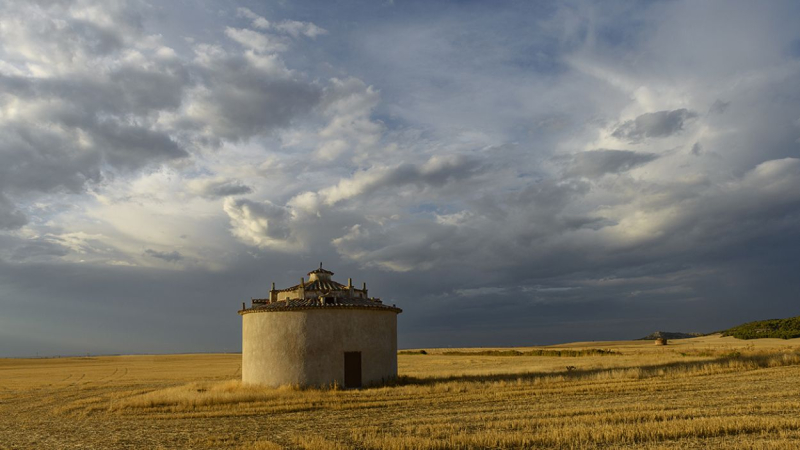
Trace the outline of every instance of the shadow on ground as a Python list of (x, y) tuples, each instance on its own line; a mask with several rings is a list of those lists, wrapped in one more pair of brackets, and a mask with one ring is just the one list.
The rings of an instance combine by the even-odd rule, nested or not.
[(753, 369), (777, 366), (796, 365), (800, 364), (800, 352), (772, 354), (743, 355), (738, 352), (734, 352), (725, 355), (696, 361), (679, 361), (660, 364), (593, 369), (582, 369), (572, 366), (565, 366), (564, 371), (546, 372), (518, 372), (495, 374), (467, 375), (457, 375), (441, 377), (429, 377), (421, 378), (409, 376), (400, 376), (390, 386), (417, 385), (425, 386), (441, 383), (464, 382), (482, 382), (486, 383), (528, 381), (552, 379), (557, 380), (607, 379), (622, 378), (650, 378), (662, 376), (681, 374), (685, 375), (717, 372), (722, 370), (745, 369)]

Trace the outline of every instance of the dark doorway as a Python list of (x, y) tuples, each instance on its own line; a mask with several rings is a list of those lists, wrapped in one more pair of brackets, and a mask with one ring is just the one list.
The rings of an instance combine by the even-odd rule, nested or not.
[(362, 384), (361, 373), (361, 352), (344, 352), (344, 384), (346, 388), (360, 388)]

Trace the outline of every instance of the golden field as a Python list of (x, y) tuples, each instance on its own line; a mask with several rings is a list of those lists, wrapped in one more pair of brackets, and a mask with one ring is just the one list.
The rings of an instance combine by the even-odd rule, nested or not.
[(712, 336), (671, 342), (659, 348), (650, 341), (593, 342), (546, 347), (564, 350), (603, 349), (614, 354), (579, 356), (489, 356), (484, 349), (426, 349), (428, 354), (400, 354), (399, 359), (400, 380), (395, 386), (358, 390), (243, 387), (239, 382), (240, 354), (129, 356), (41, 359), (0, 359), (0, 449), (184, 448), (189, 449), (318, 449), (583, 448), (663, 448), (800, 449), (800, 340), (741, 340)]

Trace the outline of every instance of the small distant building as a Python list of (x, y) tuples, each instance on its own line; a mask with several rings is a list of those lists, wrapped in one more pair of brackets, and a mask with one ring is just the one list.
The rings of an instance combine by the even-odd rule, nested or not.
[(284, 289), (276, 289), (274, 282), (267, 298), (253, 300), (249, 308), (244, 304), (239, 313), (243, 318), (242, 383), (276, 386), (284, 385), (360, 387), (384, 383), (397, 377), (397, 315), (403, 311), (393, 305), (384, 305), (379, 298), (369, 297), (365, 282), (360, 290), (354, 287), (350, 278), (346, 286), (332, 280), (333, 272), (323, 269), (321, 263), (320, 268), (308, 273), (308, 281), (301, 277), (300, 284)]
[(666, 338), (660, 337), (655, 339), (655, 345), (658, 346), (662, 346), (667, 345), (668, 341)]

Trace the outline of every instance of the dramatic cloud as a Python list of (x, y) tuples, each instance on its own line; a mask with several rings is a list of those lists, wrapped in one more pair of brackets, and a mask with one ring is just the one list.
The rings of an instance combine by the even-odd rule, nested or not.
[[(252, 26), (261, 29), (275, 31), (281, 33), (285, 33), (295, 38), (303, 36), (313, 39), (320, 35), (327, 34), (326, 30), (310, 22), (306, 22), (291, 20), (283, 20), (276, 23), (272, 23), (262, 16), (258, 15), (249, 9), (241, 7), (237, 9), (237, 16), (248, 18), (252, 21)], [(261, 38), (256, 37), (256, 41)]]
[(18, 210), (14, 206), (5, 196), (0, 195), (0, 230), (5, 229), (15, 229), (21, 227), (27, 223), (26, 217)]
[(657, 138), (670, 136), (683, 130), (684, 123), (689, 119), (696, 117), (697, 114), (686, 109), (682, 108), (677, 110), (669, 111), (664, 111), (642, 114), (635, 119), (624, 122), (611, 134), (617, 138), (636, 142), (646, 138)]
[(263, 53), (268, 53), (281, 52), (287, 50), (288, 46), (286, 42), (278, 38), (261, 33), (253, 30), (245, 29), (229, 28), (226, 29), (226, 35), (241, 45), (247, 48)]
[(273, 28), (278, 31), (286, 33), (294, 37), (302, 35), (313, 39), (320, 35), (326, 34), (327, 30), (321, 28), (310, 22), (303, 22), (291, 20), (285, 20), (273, 25)]
[(190, 188), (196, 193), (207, 198), (215, 198), (239, 195), (249, 194), (253, 192), (252, 188), (238, 180), (214, 179), (198, 179), (190, 182)]
[(337, 185), (321, 190), (320, 194), (327, 204), (332, 205), (342, 201), (384, 189), (399, 188), (409, 185), (422, 189), (429, 188), (440, 188), (451, 182), (456, 182), (473, 176), (485, 168), (478, 162), (462, 156), (454, 156), (442, 157), (434, 156), (423, 165), (405, 164), (389, 168), (374, 168), (359, 173), (351, 178), (340, 181)]
[(338, 159), (347, 156), (352, 156), (359, 160), (363, 160), (376, 152), (378, 144), (384, 131), (382, 124), (372, 120), (371, 116), (374, 108), (378, 105), (379, 95), (374, 88), (355, 78), (341, 79), (332, 79), (329, 87), (325, 90), (321, 103), (324, 115), (328, 122), (326, 126), (320, 130), (318, 134), (321, 140), (315, 155), (321, 159), (327, 161)]
[(3, 43), (4, 62), (21, 71), (28, 71), (36, 77), (70, 72), (79, 67), (92, 65), (94, 58), (111, 56), (142, 36), (142, 16), (135, 6), (126, 2), (111, 1), (99, 8), (92, 2), (62, 2), (33, 1), (24, 3), (4, 2), (3, 25), (0, 29), (0, 39)]
[(270, 202), (255, 202), (244, 199), (236, 200), (228, 198), (224, 204), (224, 209), (230, 218), (233, 234), (244, 242), (266, 248), (270, 248), (283, 251), (303, 250), (301, 244), (292, 238), (291, 211), (286, 208), (275, 205)]
[(567, 176), (580, 176), (592, 178), (596, 178), (609, 173), (620, 173), (631, 169), (637, 166), (645, 164), (656, 159), (656, 155), (631, 151), (598, 149), (593, 151), (579, 153), (574, 156), (567, 171)]
[(69, 254), (69, 249), (65, 246), (58, 242), (58, 239), (51, 236), (47, 236), (42, 238), (36, 238), (25, 241), (20, 245), (13, 249), (9, 260), (16, 261), (49, 260), (55, 257), (62, 257)]
[[(655, 330), (710, 331), (744, 320), (796, 314), (796, 256), (800, 243), (800, 104), (795, 93), (800, 82), (798, 5), (790, 1), (761, 4), (674, 1), (643, 3), (458, 3), (317, 3), (313, 8), (289, 2), (218, 5), (211, 9), (170, 2), (77, 0), (0, 3), (0, 327), (21, 345), (0, 344), (0, 355), (141, 351), (236, 351), (240, 346), (239, 302), (263, 294), (270, 281), (289, 286), (321, 260), (338, 275), (366, 280), (376, 294), (401, 306), (400, 346), (506, 345), (643, 336)], [(96, 323), (118, 323), (121, 316), (132, 326), (123, 330), (98, 329)]]
[(231, 53), (219, 47), (199, 46), (197, 50), (197, 75), (205, 81), (203, 85), (192, 90), (191, 99), (186, 107), (187, 115), (211, 138), (221, 138), (234, 141), (269, 132), (288, 125), (293, 118), (308, 111), (320, 101), (321, 89), (315, 85), (300, 79), (285, 67), (275, 55), (270, 55)]
[(169, 262), (176, 262), (182, 260), (183, 256), (177, 251), (166, 252), (158, 251), (150, 249), (146, 249), (144, 253), (148, 256), (159, 259)]

